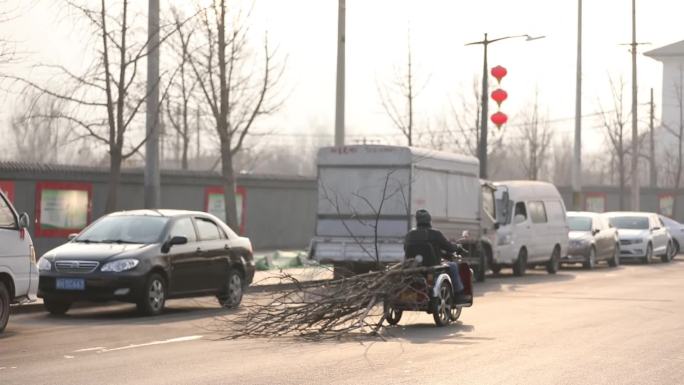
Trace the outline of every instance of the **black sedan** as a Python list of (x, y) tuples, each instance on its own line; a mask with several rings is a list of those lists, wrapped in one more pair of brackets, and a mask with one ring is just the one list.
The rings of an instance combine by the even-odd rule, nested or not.
[(39, 261), (40, 278), (38, 296), (42, 298), (46, 309), (53, 314), (63, 314), (77, 301), (106, 301), (115, 300), (134, 303), (143, 314), (152, 315), (162, 313), (166, 299), (215, 295), (222, 306), (237, 307), (241, 302), (244, 289), (252, 282), (255, 270), (251, 242), (247, 238), (239, 236), (215, 216), (200, 212), (169, 210), (140, 210), (112, 213), (97, 220), (69, 242), (46, 253)]
[(595, 267), (598, 261), (606, 260), (610, 266), (615, 267), (619, 265), (619, 241), (617, 231), (604, 217), (599, 214), (590, 212), (567, 212), (567, 221), (569, 228), (569, 240), (568, 255), (561, 259), (561, 263), (582, 263), (584, 268), (591, 269)]

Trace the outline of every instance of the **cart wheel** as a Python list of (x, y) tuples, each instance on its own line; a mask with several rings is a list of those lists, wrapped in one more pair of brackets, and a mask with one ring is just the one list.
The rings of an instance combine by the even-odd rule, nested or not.
[(448, 282), (444, 281), (439, 289), (439, 296), (434, 299), (433, 304), (433, 312), (432, 310), (434, 321), (437, 326), (444, 326), (448, 325), (451, 321), (452, 294), (452, 287)]
[(462, 309), (462, 307), (458, 306), (452, 306), (451, 309), (450, 317), (452, 322), (457, 321), (460, 317)]
[(385, 305), (384, 306), (384, 312), (386, 321), (391, 325), (397, 325), (399, 322), (402, 316), (403, 312), (402, 310), (397, 310), (391, 306)]

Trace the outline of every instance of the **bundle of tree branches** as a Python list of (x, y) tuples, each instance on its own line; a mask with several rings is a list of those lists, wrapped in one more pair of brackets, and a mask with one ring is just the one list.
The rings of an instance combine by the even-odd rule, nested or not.
[(242, 305), (242, 312), (225, 320), (228, 327), (226, 338), (295, 336), (315, 340), (334, 338), (355, 334), (377, 334), (384, 320), (382, 302), (396, 295), (406, 288), (410, 288), (418, 274), (426, 269), (407, 264), (399, 264), (387, 270), (358, 275), (342, 279), (311, 283), (300, 282), (289, 274), (281, 273), (277, 278), (284, 282), (290, 282), (289, 288), (261, 297), (256, 297)]

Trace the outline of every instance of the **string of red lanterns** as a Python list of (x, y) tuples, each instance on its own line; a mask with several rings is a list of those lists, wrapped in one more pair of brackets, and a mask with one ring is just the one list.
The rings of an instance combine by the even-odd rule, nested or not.
[[(491, 93), (490, 97), (497, 103), (499, 110), (490, 117), (491, 121), (496, 125), (498, 129), (501, 129), (501, 126), (507, 122), (508, 116), (500, 110), (501, 103), (505, 101), (508, 97), (508, 93), (506, 91), (499, 87)], [(507, 74), (507, 69), (499, 65), (492, 68), (490, 72), (493, 77), (496, 78), (498, 85), (500, 85), (501, 81)]]

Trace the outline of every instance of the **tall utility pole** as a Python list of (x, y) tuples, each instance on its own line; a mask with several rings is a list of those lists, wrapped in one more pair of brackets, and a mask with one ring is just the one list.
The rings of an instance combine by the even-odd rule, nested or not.
[(478, 41), (465, 44), (466, 46), (471, 45), (482, 45), (484, 52), (482, 83), (481, 113), (480, 122), (478, 148), (478, 154), (480, 166), (480, 178), (487, 179), (487, 164), (488, 150), (487, 146), (488, 136), (488, 99), (489, 95), (488, 86), (488, 45), (498, 41), (514, 38), (524, 38), (528, 41), (540, 39), (544, 38), (544, 36), (533, 37), (527, 34), (523, 35), (507, 36), (490, 40), (485, 32), (483, 41)]
[(573, 206), (574, 210), (578, 211), (582, 210), (582, 166), (581, 157), (582, 151), (581, 118), (582, 114), (581, 110), (582, 104), (582, 39), (582, 0), (578, 0), (578, 15), (577, 38), (577, 53), (576, 76), (576, 100), (575, 123), (574, 155), (572, 167), (572, 176)]
[(655, 155), (654, 120), (654, 108), (655, 110), (653, 95), (653, 87), (650, 90), (650, 114), (649, 125), (650, 139), (649, 143), (650, 145), (650, 149), (649, 153), (650, 157), (649, 161), (650, 169), (649, 175), (650, 179), (650, 187), (653, 188), (657, 187), (657, 171)]
[(159, 10), (159, 0), (148, 0), (149, 9), (148, 18), (147, 74), (146, 125), (146, 151), (144, 177), (144, 208), (160, 208), (160, 182), (159, 159), (159, 48), (160, 41), (159, 34), (160, 25)]
[(631, 173), (632, 177), (631, 190), (631, 209), (638, 212), (640, 208), (640, 190), (639, 192), (640, 182), (638, 172), (638, 161), (639, 155), (638, 150), (637, 101), (637, 52), (636, 29), (636, 0), (632, 0), (632, 40), (631, 44), (632, 66), (632, 104), (631, 108), (632, 124), (632, 152)]
[(335, 128), (335, 146), (344, 146), (345, 140), (345, 59), (345, 30), (346, 8), (345, 0), (339, 0), (338, 19), (337, 63), (336, 90)]

